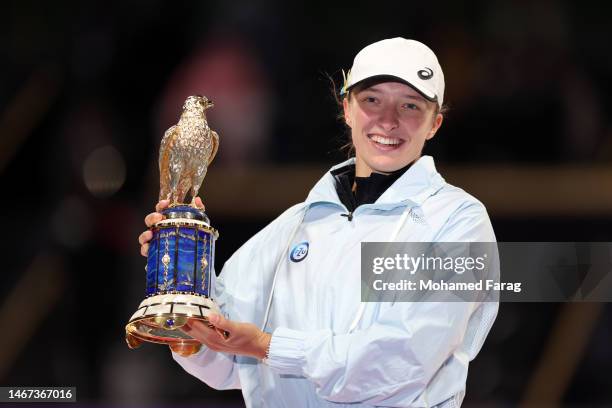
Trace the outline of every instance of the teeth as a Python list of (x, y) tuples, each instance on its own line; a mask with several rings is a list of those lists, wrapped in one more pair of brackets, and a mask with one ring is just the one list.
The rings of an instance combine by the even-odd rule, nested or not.
[(396, 145), (400, 144), (401, 140), (396, 138), (388, 138), (376, 135), (369, 137), (374, 141), (381, 144), (390, 145)]

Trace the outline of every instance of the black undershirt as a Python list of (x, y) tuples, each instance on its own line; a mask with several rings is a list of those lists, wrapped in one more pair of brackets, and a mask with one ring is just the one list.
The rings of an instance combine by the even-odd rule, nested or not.
[[(355, 165), (351, 164), (335, 170), (331, 172), (335, 180), (335, 187), (340, 201), (346, 206), (350, 213), (346, 215), (351, 222), (353, 212), (359, 205), (373, 203), (412, 165), (410, 164), (398, 170), (387, 175), (374, 172), (368, 177), (355, 177)], [(355, 192), (352, 191), (353, 184), (356, 184)]]

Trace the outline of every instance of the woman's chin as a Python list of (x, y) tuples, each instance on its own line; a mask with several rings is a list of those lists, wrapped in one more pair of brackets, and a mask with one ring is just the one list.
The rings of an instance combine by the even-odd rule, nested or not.
[(381, 173), (391, 173), (401, 169), (410, 163), (409, 161), (401, 160), (403, 161), (395, 160), (388, 160), (388, 158), (384, 158), (387, 160), (378, 160), (375, 162), (371, 163), (370, 167), (374, 172)]

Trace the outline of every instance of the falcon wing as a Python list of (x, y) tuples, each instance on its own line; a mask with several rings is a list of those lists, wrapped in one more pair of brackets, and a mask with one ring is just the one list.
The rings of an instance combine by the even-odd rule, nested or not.
[(162, 139), (160, 147), (159, 156), (160, 182), (160, 194), (159, 199), (169, 199), (170, 191), (170, 184), (169, 165), (170, 151), (172, 148), (180, 130), (176, 125), (169, 128), (165, 133)]
[(219, 137), (217, 133), (215, 131), (211, 130), (211, 135), (212, 151), (209, 158), (208, 163), (208, 165), (210, 165), (215, 157), (216, 156), (219, 145)]

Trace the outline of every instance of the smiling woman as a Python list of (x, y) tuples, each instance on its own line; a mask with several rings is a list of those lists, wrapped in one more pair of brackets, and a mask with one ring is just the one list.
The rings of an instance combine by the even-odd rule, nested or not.
[(390, 173), (404, 167), (420, 157), (425, 141), (433, 137), (443, 122), (442, 105), (445, 84), (442, 70), (434, 53), (425, 45), (416, 41), (396, 38), (371, 44), (358, 53), (342, 89), (344, 117), (346, 123), (351, 129), (351, 136), (356, 155), (356, 176), (367, 177), (373, 171), (381, 173)]
[(345, 120), (351, 131), (351, 135), (356, 154), (356, 176), (361, 177), (368, 177), (373, 171), (382, 174), (393, 172), (415, 161), (421, 154), (425, 141), (432, 138), (442, 123), (444, 117), (438, 112), (437, 103), (428, 101), (410, 86), (390, 78), (379, 78), (360, 85), (343, 100)]
[[(464, 398), (468, 364), (478, 353), (497, 315), (497, 302), (361, 302), (361, 242), (495, 242), (495, 236), (484, 206), (475, 198), (446, 182), (436, 170), (432, 156), (420, 156), (424, 143), (435, 135), (443, 120), (444, 77), (435, 55), (428, 47), (416, 41), (397, 38), (373, 43), (358, 53), (342, 89), (344, 118), (350, 128), (356, 156), (331, 168), (312, 189), (304, 202), (291, 207), (242, 246), (225, 264), (212, 289), (223, 315), (209, 315), (213, 328), (194, 320), (184, 330), (206, 347), (192, 356), (173, 355), (174, 359), (188, 372), (216, 389), (241, 388), (248, 406), (291, 407), (339, 406), (364, 407), (376, 406), (458, 407)], [(163, 218), (159, 211), (169, 204), (163, 200), (144, 221), (149, 227)], [(140, 235), (141, 251), (145, 255), (151, 235), (148, 231)], [(202, 207), (199, 197), (194, 203)]]

